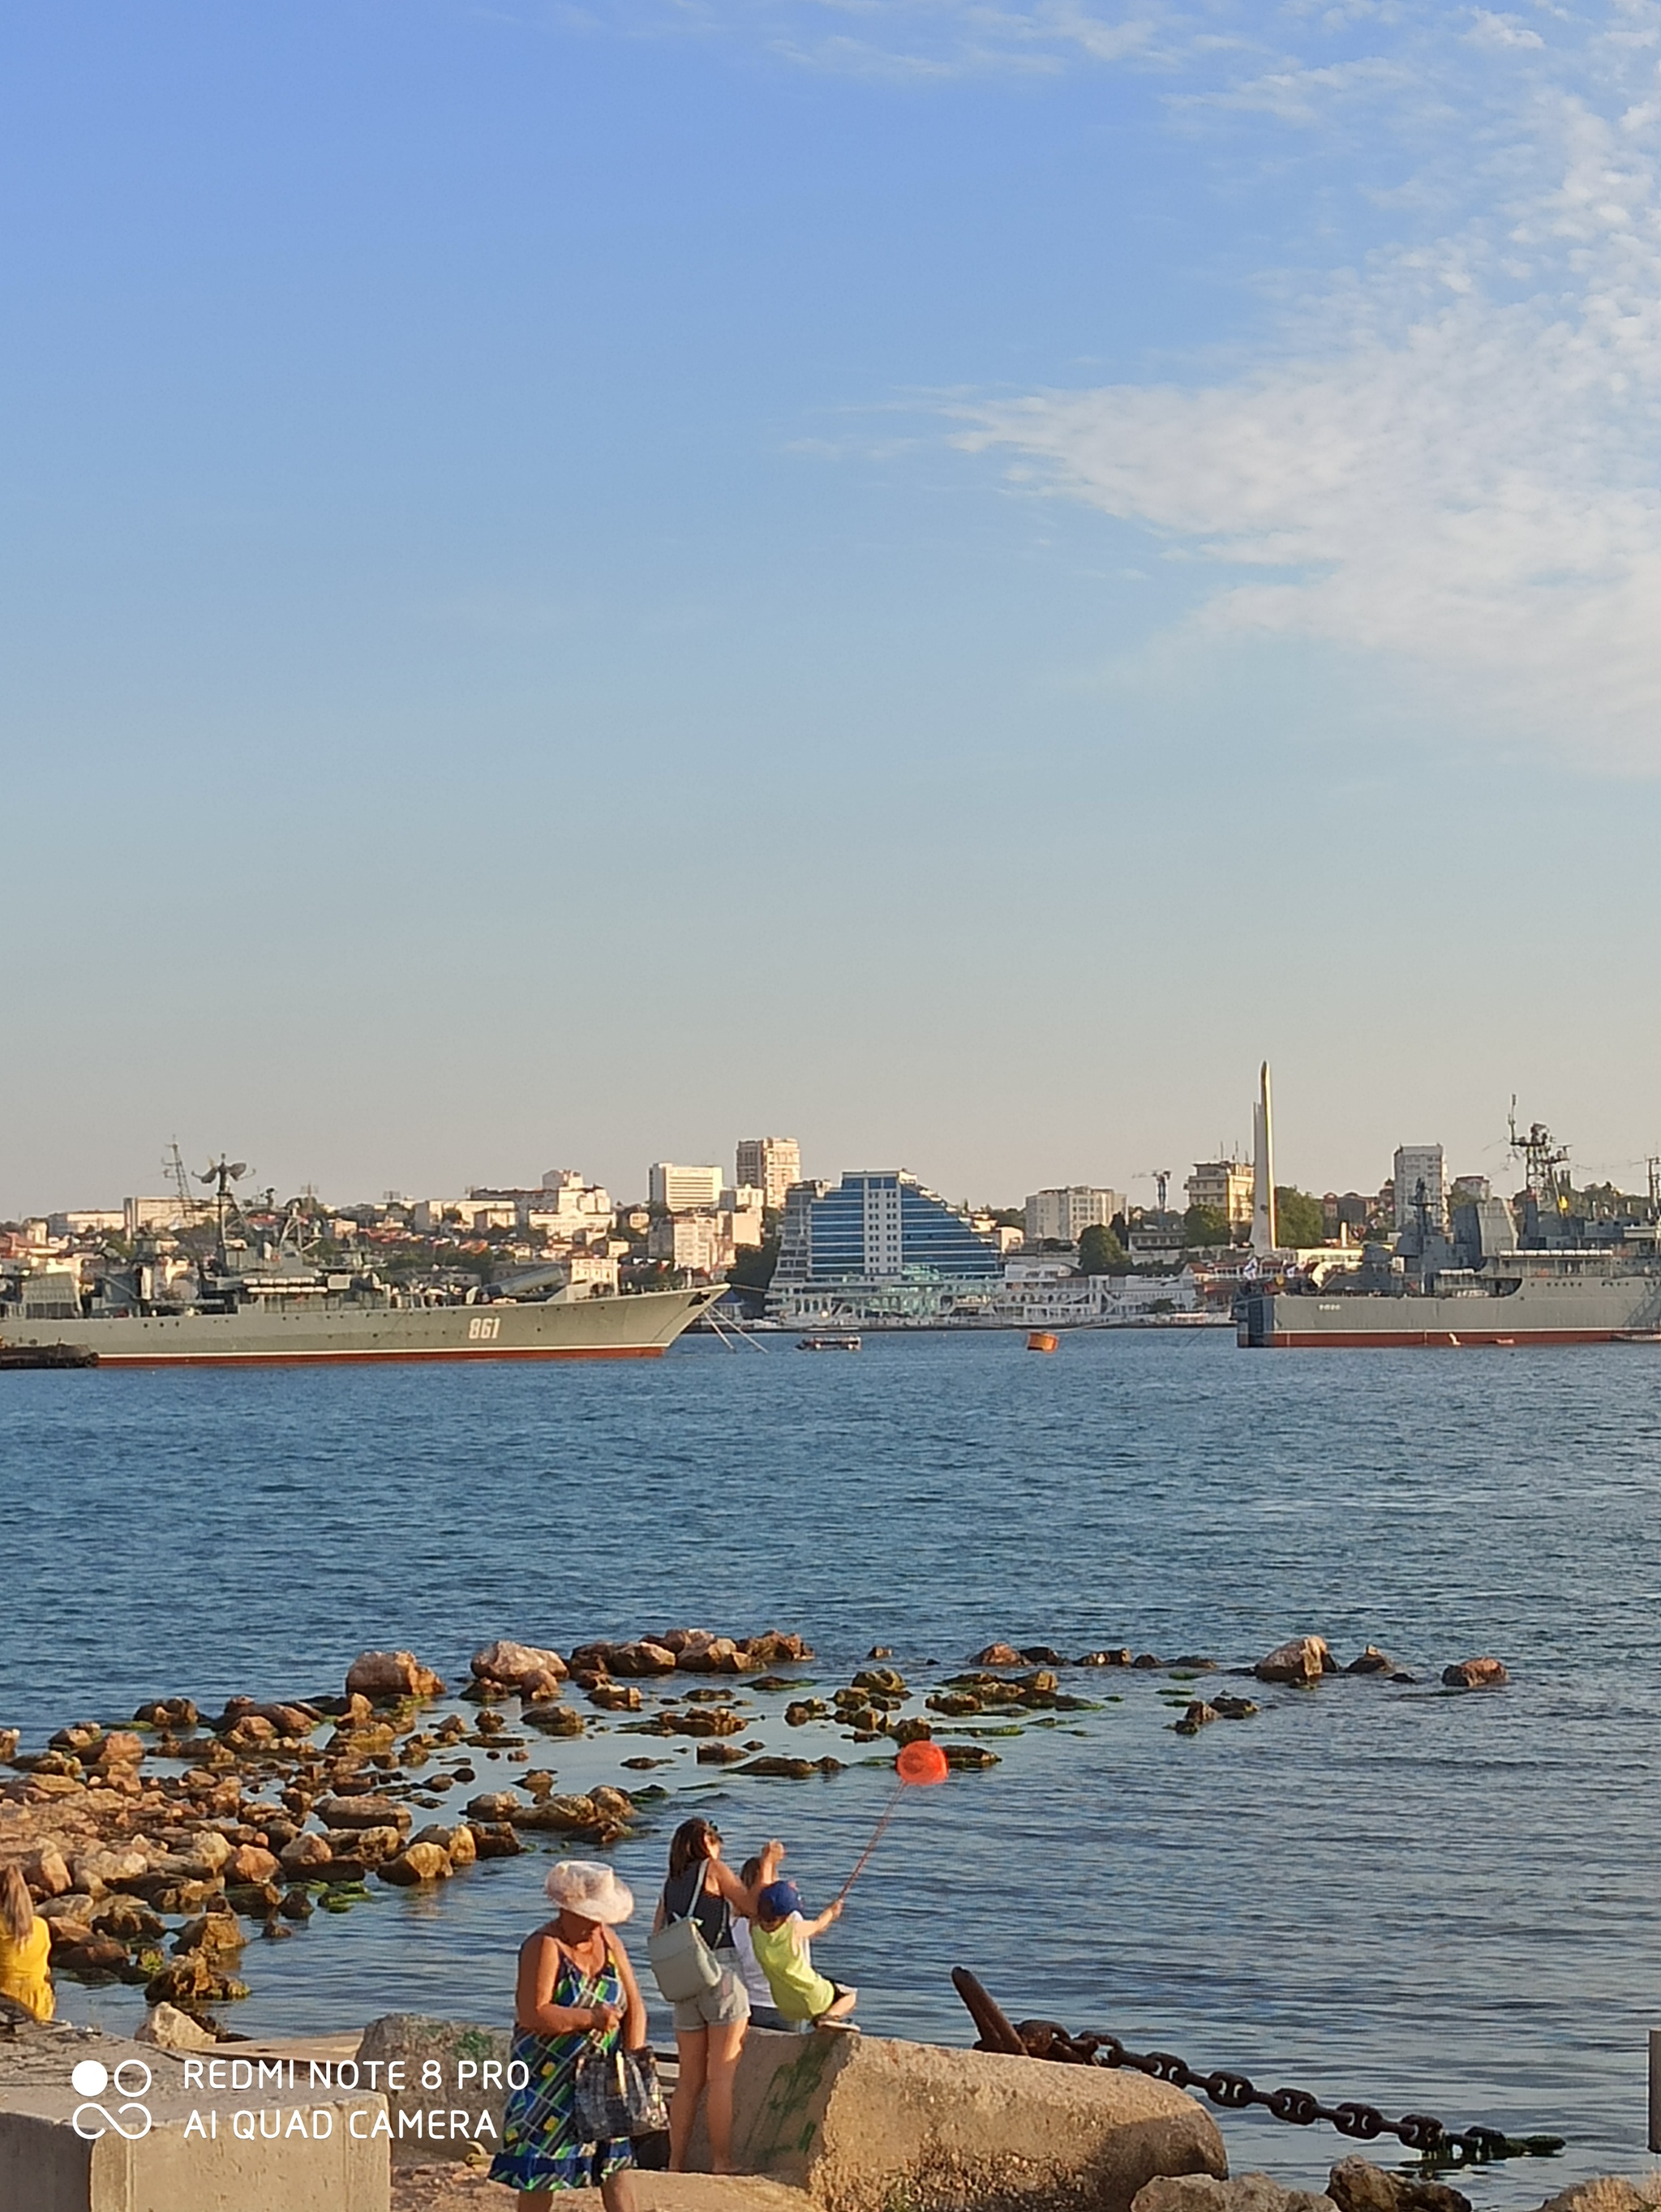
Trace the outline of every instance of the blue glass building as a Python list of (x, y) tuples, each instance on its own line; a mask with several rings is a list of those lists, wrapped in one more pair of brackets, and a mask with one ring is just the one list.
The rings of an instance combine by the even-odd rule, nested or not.
[(964, 1215), (898, 1170), (844, 1175), (839, 1187), (808, 1182), (793, 1186), (787, 1195), (779, 1261), (770, 1297), (770, 1311), (790, 1322), (926, 1322), (978, 1310), (1002, 1281), (1002, 1257), (997, 1241), (975, 1231)]

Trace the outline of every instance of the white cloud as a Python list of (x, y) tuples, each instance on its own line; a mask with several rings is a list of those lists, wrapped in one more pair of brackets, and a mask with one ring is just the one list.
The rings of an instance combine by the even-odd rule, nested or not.
[(1023, 486), (1081, 500), (1157, 533), (1216, 571), (1196, 623), (1205, 631), (1322, 639), (1435, 672), (1451, 696), (1490, 729), (1545, 738), (1573, 758), (1661, 772), (1661, 198), (1652, 118), (1634, 104), (1632, 77), (1654, 82), (1648, 9), (1624, 6), (1613, 21), (1633, 58), (1600, 35), (1578, 52), (1579, 86), (1566, 91), (1562, 63), (1532, 56), (1503, 130), (1484, 118), (1486, 173), (1471, 166), (1472, 185), (1527, 174), (1530, 189), (1474, 207), (1457, 233), (1382, 254), (1329, 290), (1259, 358), (1223, 381), (1129, 385), (958, 407), (965, 448), (1009, 454)]

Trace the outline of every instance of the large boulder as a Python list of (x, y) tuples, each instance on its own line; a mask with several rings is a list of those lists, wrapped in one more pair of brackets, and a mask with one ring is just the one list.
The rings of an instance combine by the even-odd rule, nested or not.
[(1484, 1656), (1471, 1658), (1444, 1668), (1441, 1679), (1444, 1686), (1463, 1689), (1488, 1688), (1504, 1686), (1509, 1680), (1507, 1670), (1497, 1657)]
[(1336, 1666), (1324, 1638), (1311, 1635), (1289, 1639), (1257, 1661), (1252, 1671), (1257, 1679), (1266, 1682), (1308, 1687), (1319, 1680), (1324, 1674), (1336, 1671)]
[(438, 1674), (421, 1663), (410, 1650), (366, 1650), (353, 1662), (345, 1679), (346, 1695), (361, 1694), (377, 1703), (406, 1698), (429, 1698), (442, 1694), (445, 1686)]
[[(1225, 2150), (1214, 2121), (1194, 2100), (1170, 2085), (1128, 2070), (1069, 2067), (1021, 2057), (823, 2033), (804, 2038), (752, 2029), (739, 2063), (733, 2142), (739, 2169), (806, 2191), (815, 2203), (839, 2212), (885, 2212), (900, 2200), (922, 2205), (1019, 2203), (1025, 2212), (1129, 2212), (1139, 2190), (1159, 2173), (1226, 2173)], [(703, 2119), (694, 2133), (691, 2166), (708, 2164)]]
[(134, 2041), (172, 2051), (202, 2051), (217, 2049), (218, 2038), (212, 2031), (165, 2000), (150, 2008), (143, 2022), (134, 2032)]
[[(488, 2149), (499, 2147), (506, 2091), (502, 2087), (482, 2087), (483, 2063), (496, 2061), (496, 2081), (502, 2081), (511, 2043), (508, 2032), (473, 2023), (450, 2021), (420, 2014), (394, 2014), (369, 2023), (356, 2054), (361, 2069), (369, 2061), (403, 2061), (402, 2087), (386, 2091), (396, 2162), (412, 2163), (466, 2158), (471, 2142), (482, 2141)], [(466, 2127), (428, 2139), (417, 2129), (417, 2117), (438, 2108), (447, 2116), (458, 2111), (467, 2115)], [(441, 2078), (437, 2087), (423, 2087), (435, 2064)], [(495, 2135), (480, 2128), (480, 2114), (486, 2115)]]
[(516, 1689), (532, 1676), (548, 1674), (562, 1680), (569, 1673), (565, 1660), (554, 1650), (530, 1646), (508, 1639), (497, 1639), (475, 1652), (469, 1664), (473, 1679), (509, 1689)]

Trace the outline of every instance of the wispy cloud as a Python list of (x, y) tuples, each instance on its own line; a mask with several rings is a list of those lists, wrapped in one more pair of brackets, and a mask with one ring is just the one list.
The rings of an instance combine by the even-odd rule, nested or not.
[[(1468, 207), (1457, 228), (1376, 253), (1329, 285), (1228, 378), (1040, 393), (957, 407), (964, 449), (1011, 455), (1013, 480), (1144, 526), (1215, 570), (1196, 623), (1208, 630), (1321, 639), (1429, 668), (1488, 725), (1547, 738), (1577, 758), (1661, 772), (1661, 198), (1655, 9), (1646, 4), (1616, 7), (1556, 51), (1479, 10), (1448, 41), (1501, 47), (1510, 82), (1475, 84), (1464, 112), (1481, 122), (1461, 177)], [(1442, 82), (1421, 84), (1415, 99), (1446, 98), (1463, 64), (1447, 55)]]

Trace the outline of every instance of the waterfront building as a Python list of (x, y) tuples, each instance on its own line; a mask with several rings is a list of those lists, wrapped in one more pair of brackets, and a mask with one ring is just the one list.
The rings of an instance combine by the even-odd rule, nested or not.
[(1225, 1216), (1232, 1233), (1236, 1227), (1249, 1227), (1252, 1217), (1253, 1176), (1251, 1166), (1228, 1158), (1196, 1164), (1184, 1187), (1188, 1207), (1202, 1206)]
[(1394, 1156), (1393, 1192), (1395, 1224), (1398, 1231), (1416, 1219), (1419, 1186), (1422, 1183), (1432, 1226), (1445, 1227), (1446, 1219), (1443, 1146), (1439, 1144), (1399, 1146)]
[(778, 1264), (769, 1296), (770, 1311), (791, 1322), (838, 1320), (922, 1324), (982, 1307), (1002, 1279), (1002, 1257), (995, 1239), (976, 1231), (968, 1217), (901, 1170), (847, 1173), (835, 1189), (823, 1182), (798, 1182), (787, 1195)]
[(1085, 1228), (1094, 1225), (1107, 1226), (1127, 1209), (1124, 1196), (1110, 1189), (1085, 1186), (1074, 1186), (1042, 1190), (1028, 1195), (1025, 1200), (1025, 1241), (1030, 1244), (1056, 1243), (1074, 1246)]
[(718, 1206), (722, 1188), (722, 1175), (719, 1167), (660, 1162), (652, 1164), (649, 1172), (649, 1200), (651, 1204), (671, 1212), (712, 1211)]
[(186, 1224), (188, 1218), (186, 1204), (176, 1194), (165, 1197), (130, 1197), (123, 1201), (123, 1233), (130, 1238), (149, 1231), (171, 1230)]
[(750, 1185), (762, 1191), (764, 1206), (769, 1210), (782, 1211), (788, 1188), (801, 1180), (800, 1145), (796, 1139), (779, 1137), (764, 1137), (739, 1141), (736, 1150), (734, 1182), (739, 1186)]

